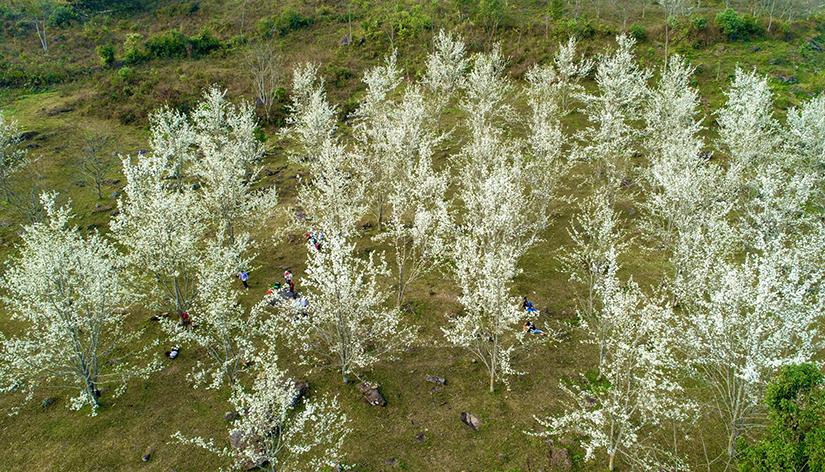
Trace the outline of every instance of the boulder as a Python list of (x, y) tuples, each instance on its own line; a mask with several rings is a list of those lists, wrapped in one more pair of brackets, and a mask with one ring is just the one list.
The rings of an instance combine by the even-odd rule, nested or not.
[(97, 213), (108, 212), (114, 209), (113, 205), (107, 205), (97, 204), (92, 212)]
[(550, 444), (548, 448), (548, 465), (551, 470), (566, 471), (572, 471), (572, 462), (568, 449)]
[(416, 434), (415, 438), (418, 443), (422, 443), (425, 441), (426, 437), (426, 436), (424, 432), (420, 432)]
[(239, 416), (238, 412), (234, 411), (229, 411), (224, 414), (224, 420), (227, 421), (231, 422), (237, 419)]
[(431, 383), (437, 384), (438, 385), (445, 386), (447, 383), (446, 379), (442, 377), (430, 375), (425, 376), (425, 380)]
[(244, 447), (245, 443), (244, 444), (243, 432), (239, 430), (234, 430), (229, 434), (230, 444), (233, 449), (240, 449)]
[(358, 388), (364, 397), (365, 401), (369, 404), (375, 406), (386, 406), (386, 401), (379, 391), (379, 385), (375, 383), (366, 381), (359, 384)]
[(475, 431), (479, 431), (482, 422), (478, 417), (471, 413), (467, 412), (460, 412), (460, 418), (463, 423), (468, 426)]

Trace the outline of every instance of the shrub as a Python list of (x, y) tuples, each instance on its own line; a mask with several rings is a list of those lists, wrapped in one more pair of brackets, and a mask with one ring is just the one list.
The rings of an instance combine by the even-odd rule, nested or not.
[(706, 30), (708, 25), (707, 18), (702, 16), (698, 16), (691, 19), (691, 28), (695, 31), (702, 31)]
[(146, 59), (146, 54), (142, 47), (143, 37), (141, 34), (135, 33), (131, 33), (126, 36), (124, 43), (124, 52), (123, 61), (128, 64), (134, 64)]
[(644, 42), (647, 38), (647, 32), (645, 28), (641, 25), (633, 23), (630, 27), (629, 31), (631, 36), (639, 42)]
[(145, 46), (149, 56), (156, 58), (173, 58), (186, 56), (187, 51), (188, 39), (183, 33), (178, 30), (171, 30), (148, 39)]
[(565, 12), (565, 4), (564, 0), (549, 0), (547, 7), (547, 13), (548, 17), (552, 19), (557, 20), (563, 17)]
[(219, 49), (223, 46), (221, 41), (212, 34), (208, 29), (204, 28), (198, 35), (193, 36), (188, 39), (190, 46), (191, 44), (192, 56), (199, 57), (205, 55), (215, 50)]
[(501, 0), (479, 0), (478, 9), (478, 16), (488, 27), (502, 23), (504, 19), (505, 12), (504, 10), (505, 6)]
[(593, 37), (595, 34), (595, 29), (593, 25), (589, 20), (578, 18), (574, 18), (563, 23), (563, 27), (567, 33), (581, 39), (587, 39)]
[(825, 470), (825, 377), (814, 364), (784, 366), (766, 389), (765, 403), (768, 408), (769, 425), (761, 441), (749, 445), (745, 440), (739, 440), (739, 469), (743, 472), (794, 470), (820, 471)]
[(293, 8), (287, 7), (279, 15), (264, 18), (259, 21), (258, 25), (259, 33), (263, 36), (268, 38), (274, 35), (283, 36), (291, 32), (313, 24), (313, 18), (303, 16), (302, 14)]
[(100, 64), (106, 67), (110, 66), (114, 63), (115, 59), (115, 50), (114, 46), (109, 44), (110, 45), (102, 45), (97, 47), (96, 51), (98, 55)]
[(133, 70), (129, 66), (125, 66), (118, 69), (117, 73), (117, 77), (121, 80), (125, 82), (129, 82), (134, 76)]
[(52, 27), (62, 27), (67, 25), (78, 18), (76, 10), (70, 5), (57, 5), (52, 11), (47, 20), (48, 25)]
[(416, 5), (408, 10), (400, 7), (396, 9), (392, 18), (393, 24), (393, 29), (400, 38), (404, 38), (412, 36), (421, 31), (432, 28), (432, 20), (422, 9), (420, 5)]
[(760, 29), (756, 19), (750, 16), (743, 16), (733, 9), (729, 8), (718, 13), (716, 17), (716, 22), (726, 37), (730, 40), (746, 40), (753, 36), (758, 35)]

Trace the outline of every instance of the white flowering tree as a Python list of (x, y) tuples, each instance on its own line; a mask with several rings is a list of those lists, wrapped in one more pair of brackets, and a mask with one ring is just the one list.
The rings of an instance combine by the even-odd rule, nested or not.
[(0, 189), (3, 193), (3, 196), (8, 202), (10, 198), (9, 179), (16, 170), (20, 168), (24, 161), (26, 156), (26, 150), (20, 146), (20, 132), (19, 127), (16, 121), (5, 117), (1, 110), (0, 112)]
[(135, 163), (127, 156), (122, 159), (125, 178), (124, 196), (118, 202), (118, 213), (110, 223), (115, 238), (127, 251), (126, 260), (137, 275), (138, 280), (148, 290), (144, 295), (151, 305), (157, 308), (175, 310), (176, 315), (188, 310), (195, 296), (197, 267), (202, 242), (208, 228), (205, 216), (194, 192), (180, 189), (168, 180), (177, 170), (161, 153), (139, 154)]
[(757, 167), (774, 156), (780, 143), (777, 133), (778, 124), (773, 117), (773, 98), (766, 78), (758, 75), (754, 71), (747, 73), (737, 67), (733, 81), (726, 94), (727, 100), (725, 104), (715, 115), (719, 130), (720, 148), (730, 156), (726, 176), (727, 184), (731, 191), (741, 192)]
[[(584, 289), (584, 297), (580, 304), (579, 316), (594, 325), (598, 325), (599, 301), (597, 290), (609, 273), (611, 266), (618, 266), (617, 254), (629, 245), (629, 241), (621, 227), (618, 215), (611, 205), (607, 189), (601, 188), (585, 200), (580, 208), (580, 212), (575, 215), (568, 230), (572, 243), (571, 247), (563, 248), (559, 258), (563, 272), (567, 273), (570, 281), (581, 285)], [(603, 359), (603, 343), (600, 341), (600, 359)]]
[(680, 55), (674, 55), (669, 59), (656, 88), (652, 90), (645, 104), (644, 115), (646, 126), (644, 130), (644, 144), (650, 163), (644, 174), (647, 190), (642, 206), (645, 210), (643, 228), (648, 235), (668, 248), (672, 248), (679, 232), (685, 231), (709, 218), (719, 219), (731, 208), (725, 201), (721, 183), (721, 169), (704, 158), (702, 154), (704, 143), (700, 135), (702, 128), (698, 113), (699, 101), (697, 91), (689, 85), (693, 70)]
[(38, 389), (54, 387), (73, 390), (79, 394), (69, 402), (73, 410), (89, 405), (94, 416), (100, 404), (101, 389), (114, 389), (115, 396), (123, 392), (130, 378), (147, 378), (159, 366), (148, 360), (147, 353), (155, 346), (151, 343), (143, 348), (134, 347), (142, 332), (127, 330), (124, 325), (127, 316), (124, 311), (132, 299), (127, 289), (122, 271), (124, 261), (114, 247), (97, 234), (82, 236), (76, 228), (69, 226), (72, 214), (68, 208), (56, 206), (56, 194), (44, 194), (42, 200), (46, 214), (46, 221), (25, 226), (18, 254), (10, 260), (2, 280), (3, 300), (13, 320), (20, 321), (21, 331), (0, 337), (0, 390), (6, 393), (22, 393), (29, 401)]
[(544, 80), (549, 92), (551, 92), (562, 114), (567, 114), (570, 110), (571, 101), (577, 96), (585, 92), (584, 88), (580, 83), (590, 72), (595, 64), (591, 59), (577, 58), (577, 51), (578, 43), (575, 37), (571, 37), (566, 44), (560, 44), (552, 64), (541, 66), (539, 70), (548, 77)]
[(350, 374), (369, 367), (381, 360), (390, 358), (400, 350), (409, 346), (414, 337), (414, 329), (403, 325), (400, 309), (386, 307), (390, 293), (382, 289), (379, 278), (387, 275), (386, 265), (382, 258), (377, 260), (371, 255), (367, 260), (357, 257), (354, 244), (339, 234), (329, 231), (319, 250), (309, 244), (306, 274), (302, 280), (303, 294), (309, 305), (304, 307), (287, 302), (276, 303), (277, 315), (268, 321), (270, 331), (279, 332), (286, 344), (298, 351), (302, 361), (315, 364), (324, 362), (337, 368), (346, 383)]
[(389, 243), (394, 253), (394, 280), (396, 287), (396, 305), (401, 305), (409, 285), (444, 259), (447, 247), (445, 243), (446, 233), (449, 229), (449, 217), (446, 198), (448, 179), (446, 172), (439, 172), (433, 166), (432, 159), (433, 149), (442, 139), (426, 127), (426, 122), (431, 116), (427, 111), (425, 98), (414, 85), (404, 95), (403, 100), (388, 113), (385, 145), (386, 159), (394, 159), (394, 175), (381, 191), (386, 193), (387, 219), (382, 232), (375, 238)]
[(330, 104), (327, 100), (323, 82), (318, 76), (318, 69), (317, 65), (306, 63), (295, 68), (293, 74), (291, 101), (287, 108), (289, 113), (286, 121), (287, 125), (281, 134), (295, 145), (288, 155), (295, 162), (309, 161), (326, 142), (332, 141), (336, 130), (336, 108)]
[(791, 243), (787, 239), (776, 240), (761, 253), (749, 253), (741, 263), (734, 258), (722, 259), (716, 258), (705, 270), (702, 283), (693, 286), (693, 297), (686, 302), (685, 315), (684, 344), (699, 376), (713, 392), (711, 410), (719, 413), (728, 431), (728, 457), (734, 456), (737, 437), (756, 426), (765, 386), (779, 366), (809, 361), (823, 347), (819, 330), (825, 299), (823, 253), (825, 234), (821, 225), (817, 232), (802, 241)]
[(275, 472), (310, 471), (332, 469), (342, 464), (342, 447), (350, 429), (347, 416), (341, 412), (336, 398), (306, 399), (293, 380), (277, 366), (277, 357), (271, 354), (256, 359), (256, 365), (260, 366), (250, 388), (245, 388), (239, 384), (234, 386), (229, 402), (240, 415), (229, 427), (230, 447), (219, 447), (214, 441), (198, 437), (188, 437), (179, 431), (172, 436), (180, 442), (203, 448), (228, 460), (232, 466), (231, 470), (255, 468)]
[(262, 145), (255, 136), (256, 121), (254, 108), (248, 104), (234, 105), (226, 99), (225, 92), (214, 86), (204, 93), (204, 97), (192, 113), (190, 118), (197, 152), (192, 168), (193, 176), (201, 185), (198, 197), (214, 230), (227, 234), (226, 243), (232, 243), (238, 233), (255, 225), (270, 216), (277, 203), (277, 194), (274, 187), (260, 190), (253, 189), (261, 170), (259, 163), (264, 153)]
[(578, 94), (579, 99), (584, 103), (583, 113), (587, 118), (590, 125), (577, 134), (581, 145), (577, 152), (578, 158), (594, 163), (592, 180), (607, 186), (612, 201), (624, 179), (629, 177), (629, 160), (635, 151), (638, 138), (638, 132), (634, 125), (648, 92), (647, 82), (651, 75), (649, 71), (640, 67), (633, 54), (635, 39), (621, 34), (617, 38), (618, 48), (612, 53), (601, 57), (597, 64), (595, 80), (598, 88), (598, 94)]
[(197, 347), (206, 352), (208, 361), (197, 361), (190, 376), (194, 386), (205, 385), (209, 388), (220, 388), (225, 382), (235, 384), (245, 356), (253, 351), (252, 338), (249, 334), (249, 322), (244, 318), (245, 310), (238, 300), (238, 291), (232, 287), (240, 270), (248, 269), (252, 265), (249, 236), (241, 235), (231, 243), (225, 243), (223, 234), (218, 234), (216, 238), (208, 242), (197, 264), (195, 275), (195, 293), (189, 312), (196, 329), (180, 326), (175, 320), (161, 319), (161, 325), (174, 343), (179, 345)]
[(787, 128), (784, 135), (789, 150), (799, 163), (808, 168), (813, 172), (817, 172), (821, 181), (825, 167), (825, 95), (820, 95), (803, 104), (801, 108), (793, 108), (787, 112)]
[(606, 455), (609, 470), (614, 470), (620, 462), (641, 470), (659, 470), (666, 466), (668, 470), (687, 469), (677, 457), (660, 447), (656, 434), (667, 421), (684, 421), (689, 419), (690, 405), (682, 401), (683, 389), (675, 380), (679, 365), (673, 340), (677, 337), (672, 311), (659, 301), (644, 295), (632, 280), (623, 286), (618, 282), (614, 265), (599, 288), (601, 302), (600, 317), (605, 324), (595, 331), (590, 324), (584, 327), (592, 342), (603, 342), (605, 354), (600, 364), (598, 378), (570, 382), (561, 386), (569, 398), (565, 413), (559, 416), (536, 419), (543, 429), (538, 435), (548, 437), (556, 437), (574, 434), (578, 436), (584, 449), (586, 462)]
[(461, 88), (463, 79), (469, 66), (469, 61), (466, 50), (466, 46), (462, 40), (451, 33), (440, 30), (433, 40), (433, 47), (427, 58), (427, 66), (425, 74), (421, 81), (429, 93), (430, 102), (435, 104), (436, 110), (440, 111), (448, 102), (450, 98)]

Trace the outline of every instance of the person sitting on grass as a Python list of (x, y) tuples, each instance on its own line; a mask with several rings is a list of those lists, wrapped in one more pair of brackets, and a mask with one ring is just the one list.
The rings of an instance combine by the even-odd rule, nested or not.
[(537, 328), (536, 327), (530, 320), (524, 322), (523, 328), (523, 332), (531, 334), (544, 336), (545, 335), (544, 331), (541, 330)]
[(522, 305), (523, 309), (527, 312), (528, 315), (537, 315), (539, 314), (539, 310), (537, 310), (534, 306), (533, 302), (532, 302), (525, 296), (524, 295)]

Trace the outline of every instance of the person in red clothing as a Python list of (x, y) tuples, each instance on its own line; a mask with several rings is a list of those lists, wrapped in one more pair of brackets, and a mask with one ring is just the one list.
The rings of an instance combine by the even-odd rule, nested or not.
[(180, 325), (183, 326), (187, 326), (191, 324), (191, 320), (189, 315), (187, 311), (182, 311), (180, 314)]

